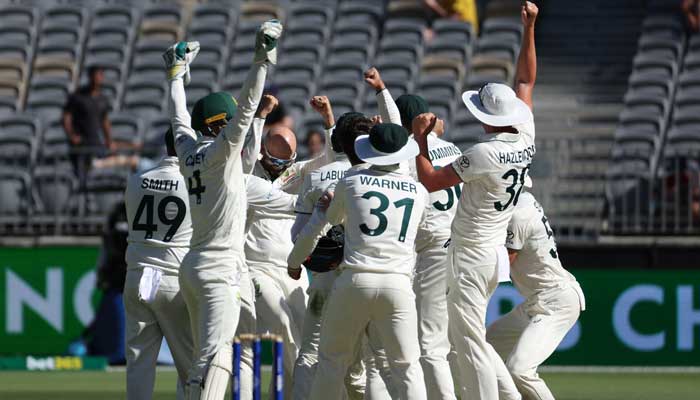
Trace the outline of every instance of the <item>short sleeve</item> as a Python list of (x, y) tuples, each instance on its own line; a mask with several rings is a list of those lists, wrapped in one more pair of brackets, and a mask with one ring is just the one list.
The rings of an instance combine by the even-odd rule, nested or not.
[(506, 244), (506, 248), (514, 250), (522, 250), (530, 235), (530, 219), (526, 218), (518, 218), (515, 214), (510, 220), (507, 231)]
[(488, 174), (491, 168), (491, 163), (489, 160), (488, 155), (483, 147), (476, 145), (465, 150), (462, 155), (452, 162), (452, 166), (454, 170), (463, 182), (469, 182), (477, 179), (486, 174)]
[(65, 104), (64, 103), (63, 111), (69, 113), (73, 113), (75, 109), (75, 94), (72, 94), (68, 96), (68, 97)]

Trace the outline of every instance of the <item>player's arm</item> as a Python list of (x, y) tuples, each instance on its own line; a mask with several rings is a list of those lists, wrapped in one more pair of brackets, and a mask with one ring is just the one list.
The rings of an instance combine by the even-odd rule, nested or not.
[(507, 248), (511, 267), (512, 267), (519, 253), (523, 248), (531, 233), (528, 226), (531, 226), (532, 222), (525, 221), (521, 218), (518, 218), (518, 214), (514, 214), (509, 223), (507, 231), (505, 247)]
[(297, 196), (285, 192), (275, 187), (271, 182), (253, 175), (246, 175), (246, 195), (249, 207), (254, 208), (263, 212), (274, 213), (285, 213), (289, 214), (293, 213), (297, 200)]
[(515, 90), (517, 97), (523, 101), (532, 109), (533, 105), (532, 98), (537, 72), (537, 66), (534, 31), (535, 23), (538, 13), (538, 7), (532, 2), (526, 1), (521, 9), (521, 18), (524, 29), (520, 52), (518, 57), (515, 78)]
[(401, 116), (398, 108), (388, 89), (382, 80), (378, 70), (376, 68), (372, 67), (364, 73), (365, 82), (376, 91), (377, 102), (381, 118), (383, 122), (391, 123), (401, 125)]
[(243, 172), (247, 174), (252, 172), (260, 152), (263, 132), (266, 118), (274, 109), (278, 105), (278, 101), (273, 95), (264, 95), (261, 100), (260, 104), (253, 120), (251, 127), (246, 136), (241, 154), (242, 160)]
[(304, 165), (305, 170), (301, 172), (303, 176), (312, 171), (334, 161), (335, 155), (331, 143), (331, 136), (332, 136), (335, 124), (335, 120), (331, 103), (327, 96), (314, 96), (310, 101), (311, 107), (322, 117), (324, 124), (324, 147), (320, 155), (311, 160)]
[(415, 166), (418, 179), (425, 187), (429, 192), (433, 192), (451, 187), (461, 182), (460, 176), (457, 174), (452, 165), (436, 170), (430, 161), (428, 149), (427, 136), (433, 129), (437, 121), (437, 117), (431, 113), (424, 113), (416, 117), (413, 122), (414, 139), (418, 144), (420, 152), (415, 159)]
[(176, 77), (170, 80), (170, 101), (171, 105), (170, 110), (171, 125), (174, 132), (176, 152), (181, 157), (194, 146), (197, 139), (196, 133), (191, 127), (191, 117), (187, 109), (186, 96), (184, 86), (184, 82), (182, 77)]
[(294, 279), (298, 279), (301, 272), (301, 265), (313, 251), (321, 237), (334, 225), (341, 224), (344, 220), (344, 211), (343, 196), (338, 194), (343, 191), (344, 186), (340, 183), (336, 188), (331, 187), (318, 202), (309, 221), (304, 227), (296, 238), (295, 244), (293, 249), (288, 257), (288, 275)]
[(249, 129), (259, 105), (262, 95), (269, 66), (276, 64), (277, 56), (277, 42), (282, 32), (282, 25), (276, 20), (269, 20), (262, 24), (257, 33), (256, 38), (254, 61), (238, 97), (237, 111), (234, 116), (215, 140), (215, 153), (223, 153), (227, 158), (240, 156), (245, 136)]
[(315, 202), (319, 197), (313, 187), (312, 180), (313, 173), (312, 173), (305, 176), (299, 194), (295, 209), (296, 216), (294, 225), (292, 227), (292, 240), (295, 241), (299, 233), (309, 220), (314, 210)]

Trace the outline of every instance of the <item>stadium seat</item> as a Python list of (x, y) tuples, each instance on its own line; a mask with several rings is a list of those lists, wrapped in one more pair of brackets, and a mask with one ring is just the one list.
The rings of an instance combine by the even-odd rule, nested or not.
[(30, 207), (30, 176), (24, 171), (14, 169), (0, 168), (0, 221), (5, 222), (8, 217), (15, 217), (28, 214)]

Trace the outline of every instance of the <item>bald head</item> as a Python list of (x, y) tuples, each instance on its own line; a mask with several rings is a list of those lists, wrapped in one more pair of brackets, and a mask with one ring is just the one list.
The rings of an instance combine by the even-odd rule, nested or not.
[(286, 127), (280, 126), (271, 129), (267, 134), (264, 145), (266, 150), (270, 156), (285, 160), (292, 158), (296, 151), (297, 146), (296, 137), (293, 131)]

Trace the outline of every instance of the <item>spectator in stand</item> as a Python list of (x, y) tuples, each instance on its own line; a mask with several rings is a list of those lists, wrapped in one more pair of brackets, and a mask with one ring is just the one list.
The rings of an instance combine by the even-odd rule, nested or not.
[(685, 16), (688, 28), (692, 32), (700, 32), (700, 0), (683, 0), (682, 5), (682, 11)]
[(325, 140), (324, 134), (320, 131), (316, 129), (312, 129), (307, 133), (305, 141), (305, 145), (309, 151), (308, 158), (313, 158), (320, 154), (324, 150)]
[(88, 69), (89, 83), (70, 95), (64, 108), (62, 121), (64, 129), (71, 145), (71, 159), (76, 175), (79, 179), (81, 186), (84, 186), (87, 175), (92, 166), (93, 158), (105, 156), (107, 151), (111, 152), (115, 150), (116, 146), (111, 137), (111, 126), (108, 116), (110, 107), (109, 100), (101, 91), (104, 73), (101, 67), (93, 66)]
[(424, 0), (425, 5), (439, 18), (449, 18), (461, 20), (469, 23), (474, 27), (474, 31), (478, 33), (478, 17), (476, 0)]

